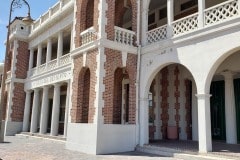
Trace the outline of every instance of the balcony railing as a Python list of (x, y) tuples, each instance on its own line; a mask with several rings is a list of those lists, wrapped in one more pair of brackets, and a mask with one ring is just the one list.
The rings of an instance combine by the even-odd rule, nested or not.
[(217, 23), (236, 16), (239, 15), (238, 0), (231, 0), (227, 1), (212, 7), (207, 9), (204, 11), (205, 23), (206, 26), (209, 25)]
[(55, 59), (47, 63), (43, 64), (38, 67), (33, 68), (30, 70), (29, 71), (29, 76), (34, 76), (44, 73), (48, 72), (55, 69), (59, 67), (64, 67), (62, 66), (69, 65), (71, 63), (70, 54), (66, 54), (68, 55), (65, 55), (59, 58), (59, 62), (59, 64), (57, 59)]
[(84, 45), (94, 41), (96, 38), (96, 29), (95, 31), (94, 27), (92, 27), (88, 28), (88, 29), (84, 31), (80, 34), (81, 38), (82, 45)]
[(64, 7), (70, 4), (74, 4), (70, 2), (73, 2), (73, 0), (61, 0), (59, 1), (45, 13), (38, 19), (33, 23), (32, 28), (32, 32), (41, 26), (41, 24), (45, 23), (46, 22), (52, 18), (53, 15), (54, 17), (57, 13), (61, 12)]
[(173, 32), (172, 33), (173, 37), (179, 36), (191, 32), (198, 30), (200, 28), (205, 28), (211, 25), (218, 24), (227, 20), (229, 20), (239, 16), (240, 11), (240, 7), (237, 5), (240, 4), (240, 0), (228, 0), (228, 1), (221, 3), (210, 8), (204, 10), (204, 22), (203, 26), (199, 26), (198, 18), (199, 14), (197, 13), (191, 15), (180, 19), (175, 21), (170, 25), (171, 29), (167, 29), (167, 26), (161, 26), (155, 29), (151, 30), (146, 33), (147, 35), (147, 40), (148, 44), (154, 43), (162, 40), (166, 39), (167, 31)]
[(115, 40), (114, 38), (115, 42), (116, 42), (127, 45), (133, 46), (134, 43), (132, 42), (134, 42), (135, 32), (122, 28), (116, 26), (114, 27), (115, 31)]
[(147, 33), (147, 39), (148, 43), (152, 43), (157, 42), (161, 40), (163, 40), (167, 38), (167, 25), (166, 25), (159, 27), (148, 32)]
[(173, 35), (176, 36), (180, 34), (181, 34), (192, 31), (196, 30), (198, 27), (198, 14), (193, 14), (189, 16), (188, 16), (173, 22), (172, 24), (173, 30)]

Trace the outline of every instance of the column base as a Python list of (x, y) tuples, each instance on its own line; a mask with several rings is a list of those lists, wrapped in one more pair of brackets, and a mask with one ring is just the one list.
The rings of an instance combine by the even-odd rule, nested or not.
[(14, 136), (16, 134), (21, 132), (22, 131), (23, 123), (24, 122), (19, 122), (5, 121), (5, 134), (4, 132), (5, 136)]

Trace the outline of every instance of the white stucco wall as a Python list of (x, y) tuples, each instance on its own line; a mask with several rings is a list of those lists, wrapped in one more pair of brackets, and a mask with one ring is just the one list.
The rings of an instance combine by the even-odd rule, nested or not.
[(136, 146), (136, 137), (135, 139), (136, 133), (136, 125), (126, 125), (108, 124), (104, 124), (99, 126), (98, 135), (97, 153), (100, 154), (115, 153), (119, 152), (134, 151)]

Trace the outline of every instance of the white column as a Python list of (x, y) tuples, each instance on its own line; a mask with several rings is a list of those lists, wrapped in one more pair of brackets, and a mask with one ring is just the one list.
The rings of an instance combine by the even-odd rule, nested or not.
[(43, 88), (43, 92), (42, 103), (41, 109), (40, 124), (40, 134), (44, 134), (47, 133), (48, 118), (49, 108), (48, 103), (49, 105), (49, 97), (48, 99), (49, 88), (48, 86), (44, 86)]
[(49, 38), (47, 44), (47, 49), (46, 62), (47, 63), (52, 60), (51, 59), (52, 54), (51, 56), (52, 52), (52, 42), (51, 38)]
[(42, 53), (42, 46), (40, 43), (38, 46), (37, 60), (37, 67), (41, 65)]
[(24, 132), (28, 132), (29, 126), (30, 112), (31, 95), (31, 91), (26, 91), (25, 105), (24, 110), (24, 116), (23, 123), (23, 127), (22, 131)]
[(147, 144), (149, 143), (149, 126), (148, 119), (149, 115), (148, 98), (141, 98), (140, 101), (140, 116), (139, 114), (140, 126), (139, 124), (140, 128), (140, 146), (144, 146), (142, 145)]
[(174, 7), (173, 9), (174, 5), (174, 1), (172, 0), (167, 0), (167, 27), (168, 25), (167, 30), (167, 37), (170, 38), (173, 36), (173, 32), (172, 23), (174, 19)]
[(212, 151), (212, 144), (211, 127), (210, 110), (210, 96), (212, 95), (206, 94), (197, 94), (198, 102), (198, 124), (199, 142), (199, 152), (201, 153), (205, 153), (211, 151)]
[(199, 28), (203, 28), (204, 26), (204, 16), (205, 4), (205, 0), (198, 0), (198, 26)]
[(34, 94), (33, 103), (32, 112), (31, 121), (31, 125), (30, 132), (32, 133), (36, 133), (38, 128), (38, 119), (39, 103), (39, 89), (34, 89)]
[(33, 65), (33, 61), (34, 53), (34, 49), (31, 48), (30, 51), (29, 64), (29, 70), (32, 69)]
[(70, 88), (69, 84), (71, 83), (67, 83), (67, 88), (66, 99), (65, 112), (64, 127), (64, 137), (68, 136), (67, 135), (67, 130), (68, 120), (69, 106), (69, 98)]
[(59, 85), (58, 83), (54, 85), (54, 89), (53, 104), (52, 113), (51, 128), (51, 136), (56, 136), (58, 135), (59, 121), (60, 105), (60, 83)]
[(237, 132), (236, 117), (235, 100), (234, 89), (233, 78), (233, 74), (230, 72), (225, 72), (221, 74), (224, 76), (225, 82), (225, 109), (226, 127), (226, 142), (232, 144), (237, 144)]
[(57, 60), (59, 63), (59, 60), (63, 53), (62, 54), (63, 50), (63, 31), (60, 31), (58, 34), (58, 42), (57, 55)]

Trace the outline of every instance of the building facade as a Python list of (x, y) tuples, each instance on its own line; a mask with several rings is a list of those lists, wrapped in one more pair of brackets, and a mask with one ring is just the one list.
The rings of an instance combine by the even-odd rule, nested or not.
[(137, 145), (141, 146), (151, 143), (151, 140), (172, 139), (179, 140), (191, 140), (199, 142), (199, 152), (208, 152), (212, 150), (212, 140), (223, 140), (227, 143), (236, 144), (240, 141), (240, 63), (240, 30), (240, 0), (183, 0), (179, 1), (169, 0), (60, 0), (30, 26), (26, 26), (18, 17), (11, 23), (10, 48), (5, 66), (7, 70), (6, 89), (2, 96), (4, 104), (5, 135), (12, 135), (22, 132), (27, 132), (40, 135), (59, 136), (66, 138), (66, 145), (68, 149), (94, 154), (133, 151)]

